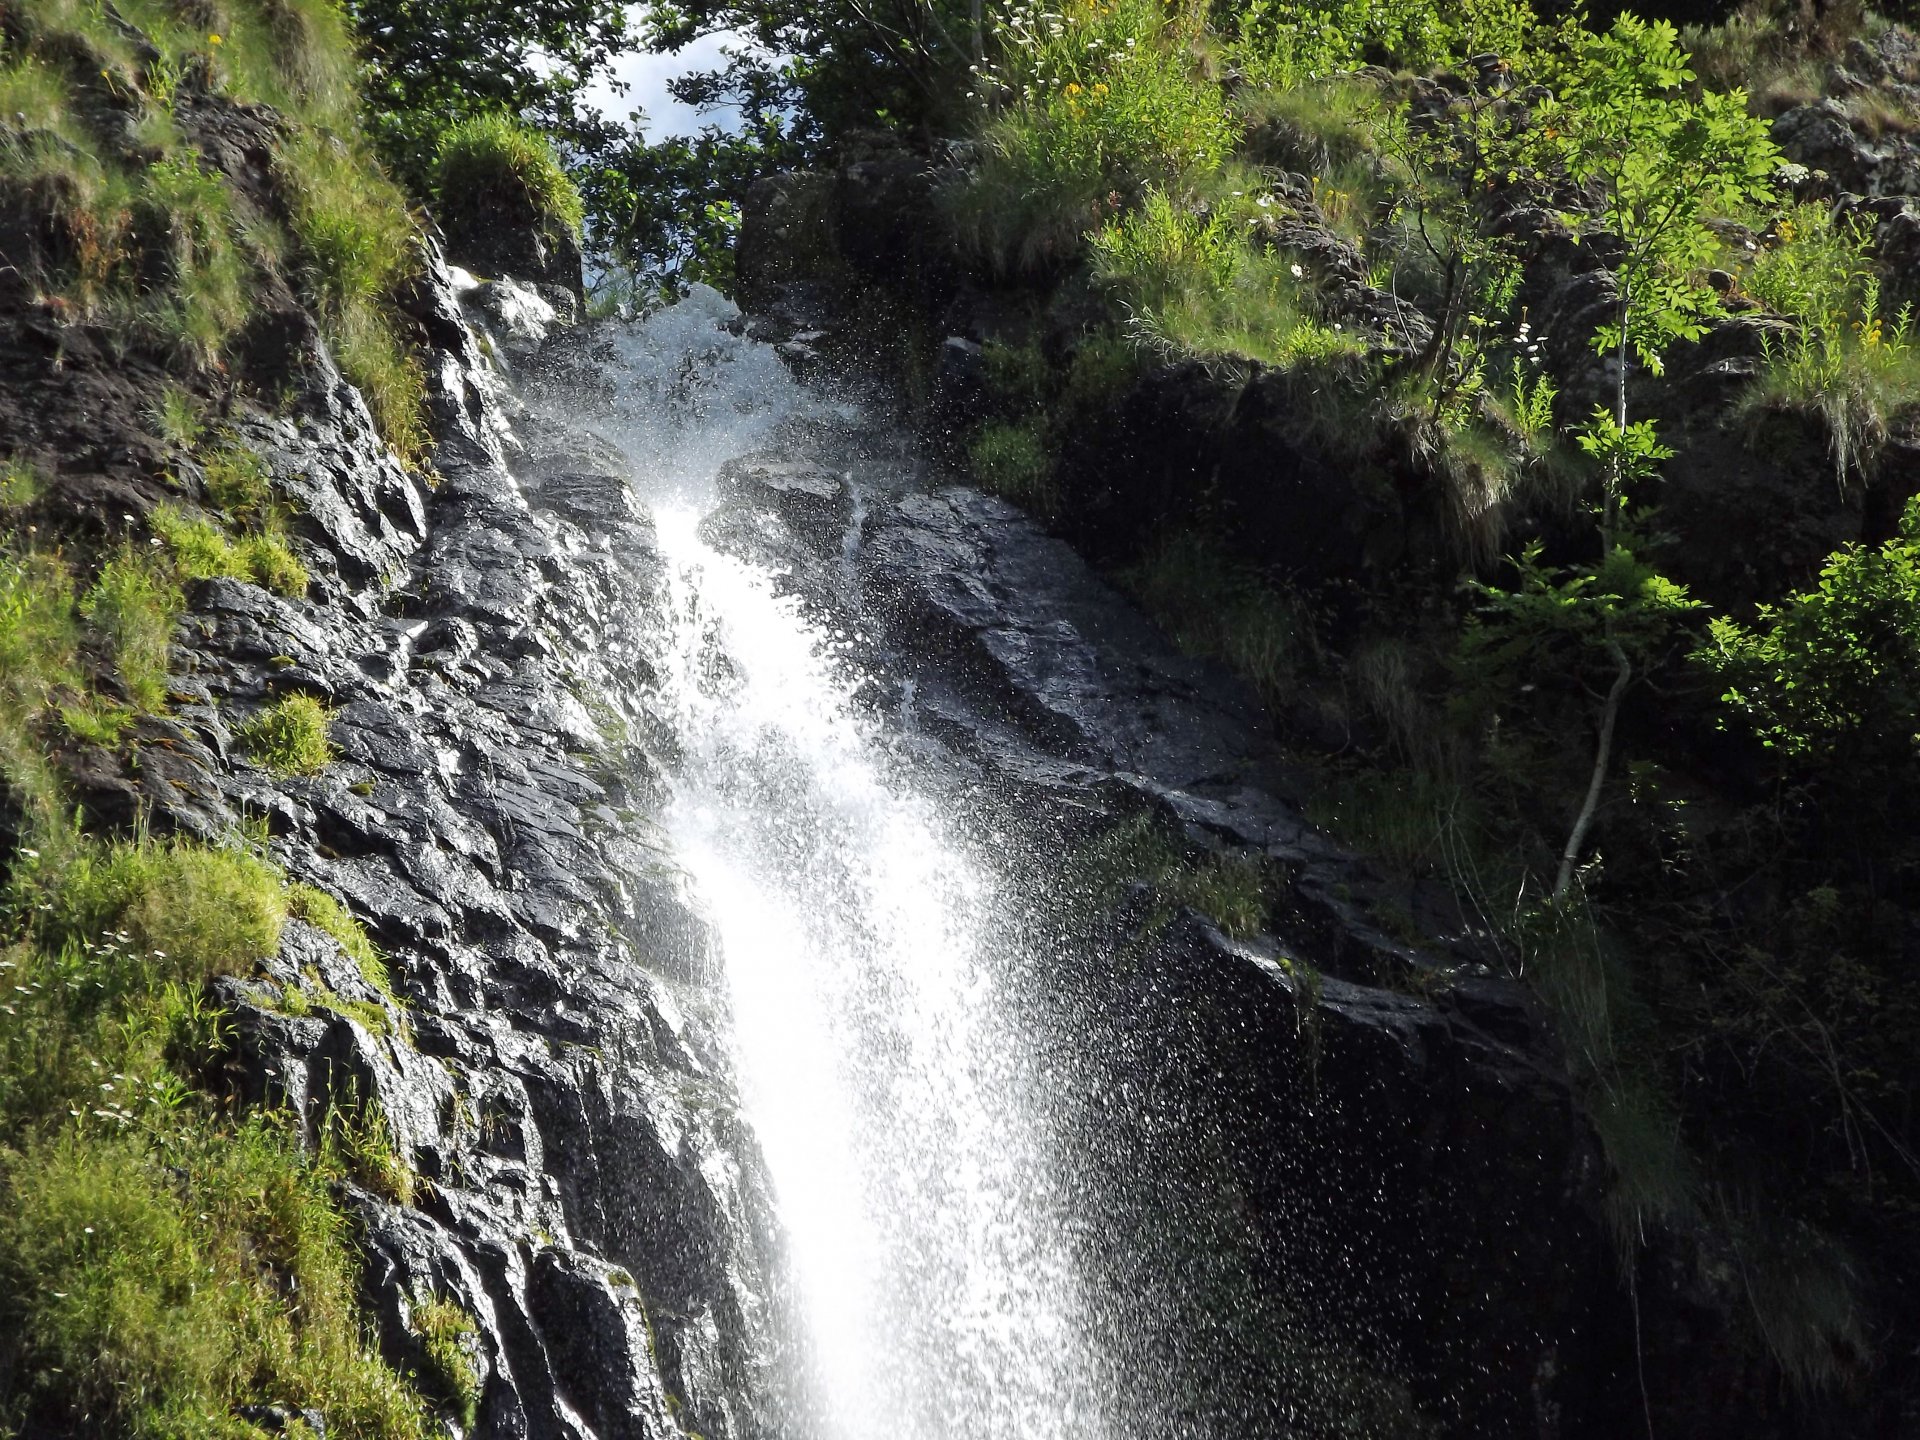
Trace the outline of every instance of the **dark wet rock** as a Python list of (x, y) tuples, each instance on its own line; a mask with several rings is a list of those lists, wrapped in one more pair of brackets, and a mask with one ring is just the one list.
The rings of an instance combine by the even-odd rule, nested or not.
[[(238, 1099), (290, 1110), (306, 1139), (377, 1106), (400, 1163), (419, 1180), (410, 1206), (356, 1185), (350, 1191), (367, 1249), (366, 1293), (384, 1350), (405, 1369), (423, 1365), (411, 1308), (437, 1295), (473, 1313), (482, 1397), (477, 1435), (531, 1440), (674, 1436), (683, 1421), (713, 1439), (764, 1435), (775, 1400), (762, 1334), (774, 1318), (778, 1247), (753, 1141), (736, 1117), (707, 932), (661, 864), (644, 797), (658, 789), (643, 760), (611, 737), (645, 728), (637, 697), (651, 679), (633, 624), (657, 602), (651, 526), (624, 483), (589, 454), (517, 475), (504, 389), (465, 325), (449, 271), (433, 253), (407, 311), (442, 346), (429, 359), (440, 483), (433, 489), (395, 463), (316, 338), (283, 414), (235, 413), (233, 424), (299, 511), (292, 539), (315, 584), (297, 599), (228, 579), (195, 585), (175, 651), (175, 712), (145, 725), (138, 771), (106, 752), (74, 769), (76, 788), (95, 819), (218, 838), (239, 832), (243, 815), (264, 819), (271, 852), (293, 878), (339, 897), (385, 953), (397, 1004), (328, 936), (296, 919), (259, 973), (217, 983), (234, 1035), (225, 1080)], [(339, 759), (318, 776), (276, 782), (234, 743), (234, 725), (292, 690), (324, 698)], [(85, 346), (54, 383), (62, 405), (106, 383)], [(125, 521), (97, 500), (71, 514), (110, 532)], [(137, 518), (154, 498), (132, 485), (121, 500)], [(819, 485), (796, 476), (789, 489), (817, 502)]]

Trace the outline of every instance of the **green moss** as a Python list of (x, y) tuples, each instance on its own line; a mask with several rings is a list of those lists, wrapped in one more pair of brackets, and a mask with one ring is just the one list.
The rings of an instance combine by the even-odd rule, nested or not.
[(314, 696), (295, 691), (236, 729), (238, 737), (255, 759), (281, 778), (316, 773), (331, 763), (336, 756), (327, 733), (330, 714)]
[(428, 1374), (423, 1378), (463, 1429), (470, 1430), (476, 1421), (481, 1394), (479, 1374), (470, 1352), (477, 1339), (477, 1327), (471, 1315), (451, 1301), (437, 1297), (412, 1307), (411, 1325), (425, 1352)]

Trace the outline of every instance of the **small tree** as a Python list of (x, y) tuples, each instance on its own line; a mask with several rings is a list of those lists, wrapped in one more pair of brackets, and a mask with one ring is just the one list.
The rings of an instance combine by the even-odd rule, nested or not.
[(1562, 216), (1579, 236), (1608, 235), (1616, 247), (1614, 317), (1593, 336), (1596, 351), (1614, 356), (1613, 405), (1598, 407), (1577, 438), (1602, 469), (1598, 564), (1555, 574), (1534, 562), (1522, 565), (1522, 586), (1514, 593), (1488, 589), (1492, 624), (1525, 627), (1551, 614), (1605, 652), (1613, 677), (1601, 703), (1589, 782), (1561, 853), (1553, 891), (1557, 899), (1568, 893), (1604, 792), (1621, 708), (1634, 679), (1664, 650), (1672, 622), (1695, 606), (1634, 555), (1644, 546), (1628, 532), (1630, 489), (1655, 476), (1668, 455), (1650, 421), (1629, 421), (1629, 361), (1660, 374), (1665, 348), (1678, 339), (1697, 339), (1720, 310), (1718, 295), (1699, 278), (1715, 247), (1705, 217), (1772, 196), (1770, 180), (1779, 158), (1765, 122), (1747, 113), (1745, 92), (1687, 94), (1692, 72), (1672, 25), (1621, 15), (1606, 33), (1594, 33), (1571, 21), (1563, 28), (1550, 95), (1534, 113), (1540, 135), (1555, 144), (1565, 179), (1591, 202), (1589, 210)]

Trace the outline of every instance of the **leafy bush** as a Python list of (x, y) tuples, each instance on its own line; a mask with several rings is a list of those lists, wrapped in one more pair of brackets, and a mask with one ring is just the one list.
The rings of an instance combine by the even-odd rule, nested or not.
[(237, 729), (236, 734), (254, 757), (279, 777), (317, 773), (331, 763), (336, 756), (327, 734), (330, 716), (320, 701), (302, 691), (288, 695)]
[(1898, 535), (1877, 549), (1851, 545), (1830, 558), (1815, 589), (1793, 593), (1778, 605), (1762, 605), (1752, 624), (1717, 616), (1696, 659), (1728, 686), (1722, 698), (1739, 723), (1790, 765), (1818, 763), (1873, 767), (1856, 777), (1873, 789), (1906, 774), (1920, 757), (1920, 500), (1910, 501)]

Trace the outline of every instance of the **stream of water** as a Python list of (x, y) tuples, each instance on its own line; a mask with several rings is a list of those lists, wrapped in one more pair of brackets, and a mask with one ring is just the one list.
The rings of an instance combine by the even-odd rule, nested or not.
[(650, 648), (661, 673), (656, 702), (676, 741), (669, 835), (724, 955), (743, 1100), (768, 1161), (805, 1316), (819, 1414), (794, 1418), (796, 1429), (829, 1440), (1094, 1440), (1113, 1432), (1114, 1383), (1072, 1247), (1066, 1163), (1048, 1100), (1046, 1046), (1009, 996), (1020, 969), (1018, 899), (939, 804), (903, 743), (863, 703), (856, 643), (781, 594), (774, 573), (721, 552), (701, 535), (720, 466), (827, 404), (793, 381), (770, 348), (723, 333), (724, 303), (707, 291), (621, 337), (615, 422), (600, 429), (625, 451), (654, 516), (670, 601)]

